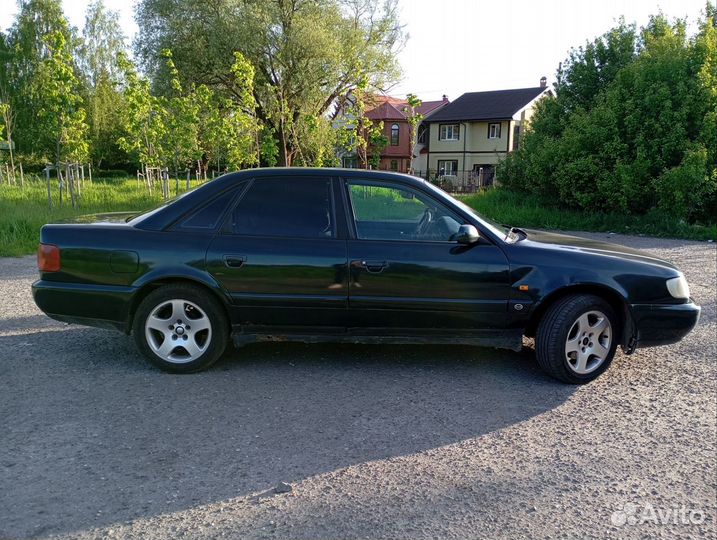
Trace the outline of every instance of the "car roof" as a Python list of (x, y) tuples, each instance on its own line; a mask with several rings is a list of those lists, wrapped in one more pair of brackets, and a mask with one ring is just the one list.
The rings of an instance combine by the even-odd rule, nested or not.
[(257, 179), (286, 176), (305, 176), (328, 177), (358, 177), (377, 180), (381, 179), (399, 181), (420, 185), (426, 181), (418, 177), (406, 174), (388, 171), (369, 170), (352, 168), (314, 167), (268, 167), (262, 168), (247, 169), (232, 173), (229, 173), (218, 178), (214, 181), (220, 180), (232, 182), (252, 178)]

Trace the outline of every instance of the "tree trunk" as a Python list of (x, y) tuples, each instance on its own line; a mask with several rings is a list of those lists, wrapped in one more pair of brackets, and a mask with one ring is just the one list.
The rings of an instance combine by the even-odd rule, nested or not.
[(288, 143), (287, 136), (283, 128), (278, 128), (277, 133), (279, 140), (279, 145), (278, 165), (284, 167), (291, 167), (292, 163), (291, 155), (290, 151), (288, 147)]

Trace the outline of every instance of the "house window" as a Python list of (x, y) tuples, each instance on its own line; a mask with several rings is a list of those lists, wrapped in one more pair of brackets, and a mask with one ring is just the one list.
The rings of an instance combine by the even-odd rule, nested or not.
[(459, 140), (460, 126), (459, 124), (441, 124), (439, 127), (439, 140)]
[(398, 161), (396, 160), (391, 160), (390, 165), (390, 169), (393, 171), (398, 171)]
[(488, 127), (488, 138), (491, 139), (497, 139), (501, 137), (501, 124), (499, 123), (491, 123)]
[(425, 124), (421, 124), (418, 128), (417, 142), (421, 144), (426, 144), (428, 140), (429, 127)]
[(518, 149), (520, 141), (520, 127), (519, 125), (515, 125), (513, 131), (513, 140), (512, 149), (514, 150)]
[(345, 156), (343, 157), (342, 158), (342, 167), (347, 168), (357, 168), (358, 164), (357, 163), (357, 158), (354, 156)]
[(457, 174), (458, 164), (458, 160), (438, 160), (437, 164), (438, 166), (438, 176), (453, 176)]
[(398, 146), (399, 144), (399, 125), (395, 123), (391, 125), (391, 127), (390, 142), (391, 146)]

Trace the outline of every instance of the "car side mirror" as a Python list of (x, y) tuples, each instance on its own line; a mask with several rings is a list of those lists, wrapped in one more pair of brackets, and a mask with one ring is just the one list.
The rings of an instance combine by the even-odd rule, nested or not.
[(461, 244), (467, 245), (476, 243), (480, 238), (479, 232), (474, 225), (468, 224), (462, 224), (457, 232), (451, 236), (451, 240)]

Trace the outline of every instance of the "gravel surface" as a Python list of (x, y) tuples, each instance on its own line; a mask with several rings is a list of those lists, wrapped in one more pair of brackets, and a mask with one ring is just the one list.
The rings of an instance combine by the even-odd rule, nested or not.
[(529, 352), (517, 353), (465, 347), (256, 344), (232, 353), (208, 372), (188, 376), (168, 375), (149, 367), (136, 352), (131, 339), (119, 333), (58, 323), (43, 316), (32, 303), (29, 286), (35, 277), (34, 258), (0, 260), (0, 539), (29, 537), (173, 539), (246, 538), (716, 538), (717, 432), (716, 252), (714, 244), (615, 235), (613, 241), (643, 249), (679, 264), (704, 312), (700, 324), (686, 340), (673, 346), (641, 350), (629, 358), (619, 354), (608, 373), (584, 388), (563, 385), (541, 374)]

